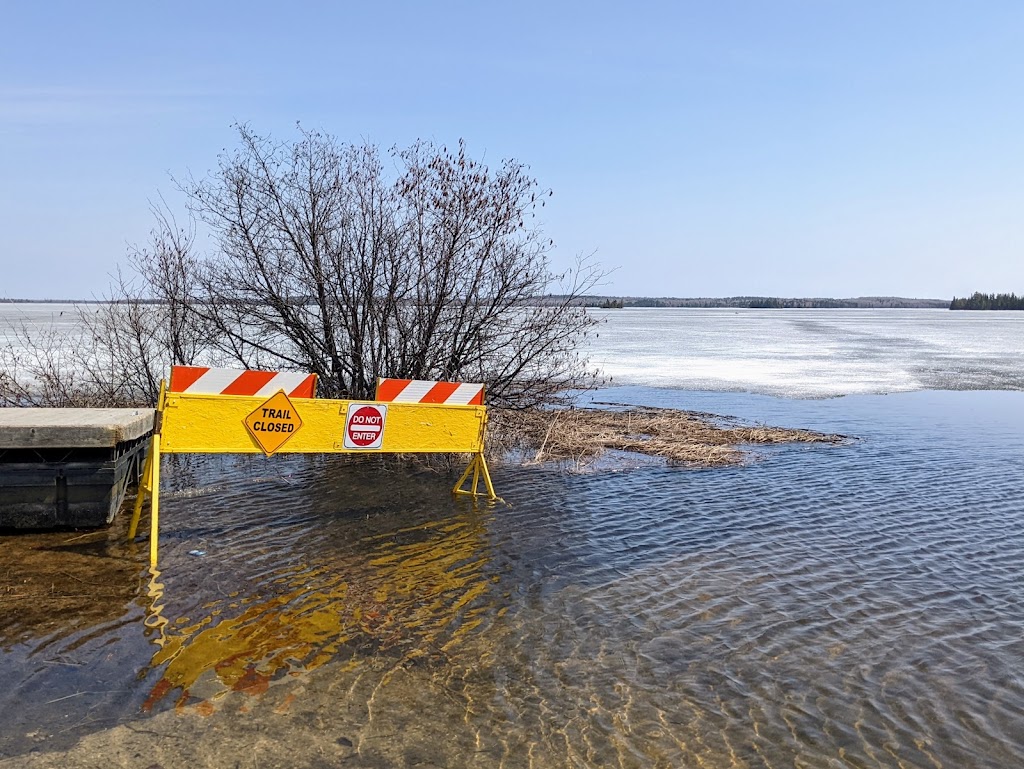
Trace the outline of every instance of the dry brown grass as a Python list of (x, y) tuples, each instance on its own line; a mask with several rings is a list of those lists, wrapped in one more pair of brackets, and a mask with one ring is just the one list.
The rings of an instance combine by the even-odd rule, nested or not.
[(796, 429), (728, 424), (722, 418), (700, 413), (647, 407), (615, 409), (582, 408), (562, 410), (532, 410), (517, 412), (491, 410), (490, 442), (500, 453), (518, 455), (527, 463), (570, 462), (580, 466), (595, 460), (609, 449), (663, 458), (672, 463), (690, 466), (707, 467), (742, 464), (749, 455), (739, 447), (752, 444), (807, 443), (838, 443), (844, 440), (843, 436)]

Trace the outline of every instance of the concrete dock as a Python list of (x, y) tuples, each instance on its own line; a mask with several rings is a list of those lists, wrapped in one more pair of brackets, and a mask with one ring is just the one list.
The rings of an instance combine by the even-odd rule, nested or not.
[(0, 528), (81, 528), (102, 526), (112, 521), (123, 501), (127, 487), (137, 481), (148, 437), (153, 427), (154, 411), (150, 409), (87, 409), (1, 408), (0, 413)]

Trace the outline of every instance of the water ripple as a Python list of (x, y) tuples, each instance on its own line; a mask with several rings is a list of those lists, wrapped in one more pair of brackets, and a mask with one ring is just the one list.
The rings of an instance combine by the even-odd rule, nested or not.
[[(1024, 765), (1024, 610), (1019, 591), (1024, 579), (1024, 396), (954, 393), (794, 403), (739, 396), (693, 396), (626, 388), (619, 396), (742, 416), (747, 408), (771, 421), (859, 435), (850, 445), (773, 449), (749, 466), (701, 472), (646, 464), (621, 472), (574, 474), (547, 467), (496, 468), (496, 482), (511, 506), (476, 506), (447, 497), (448, 478), (312, 458), (175, 460), (168, 464), (160, 575), (144, 575), (113, 611), (72, 613), (37, 626), (28, 614), (2, 622), (5, 729), (0, 754), (19, 755), (32, 746), (30, 723), (50, 725), (49, 747), (69, 746), (82, 733), (177, 707), (215, 715), (236, 700), (275, 703), (264, 724), (285, 733), (302, 725), (280, 713), (299, 694), (327, 733), (341, 725), (338, 703), (345, 702), (346, 733), (365, 761), (388, 765), (674, 767), (1004, 767)], [(88, 557), (141, 564), (145, 550), (112, 539)], [(94, 720), (59, 736), (65, 714), (85, 712)], [(42, 553), (52, 542), (18, 539), (23, 554)]]

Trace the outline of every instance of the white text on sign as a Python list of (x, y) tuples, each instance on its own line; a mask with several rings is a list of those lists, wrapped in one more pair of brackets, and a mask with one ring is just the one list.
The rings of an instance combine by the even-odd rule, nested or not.
[(386, 424), (387, 406), (382, 404), (351, 403), (348, 408), (344, 430), (344, 447), (349, 449), (366, 450), (372, 450), (381, 448)]

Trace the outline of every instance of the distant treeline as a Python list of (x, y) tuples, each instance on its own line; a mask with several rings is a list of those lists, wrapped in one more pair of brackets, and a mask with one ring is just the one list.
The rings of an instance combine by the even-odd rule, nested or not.
[(601, 308), (635, 307), (666, 308), (684, 307), (695, 308), (744, 308), (767, 309), (810, 308), (922, 308), (944, 309), (948, 307), (948, 301), (940, 299), (923, 299), (896, 297), (862, 297), (842, 299), (828, 298), (789, 298), (754, 296), (745, 296), (718, 298), (628, 297), (588, 296), (582, 299), (587, 306)]
[(779, 309), (802, 308), (855, 308), (861, 306), (852, 300), (828, 299), (804, 299), (768, 297), (750, 299), (747, 307), (754, 309)]
[(1018, 298), (1014, 293), (988, 294), (976, 292), (969, 298), (953, 298), (948, 309), (955, 310), (1024, 310), (1024, 296)]
[[(953, 299), (952, 305), (945, 300), (896, 297), (862, 297), (842, 299), (828, 298), (790, 298), (747, 296), (717, 298), (637, 297), (585, 296), (575, 300), (576, 305), (604, 309), (635, 308), (750, 308), (757, 309), (826, 308), (868, 308), (997, 309), (1024, 309), (1024, 298), (1018, 298), (1013, 294), (986, 295), (977, 293), (969, 299)], [(0, 298), (0, 303), (98, 304), (118, 303), (118, 300), (14, 299)], [(543, 306), (558, 303), (566, 298), (561, 295), (548, 295), (525, 300), (525, 303)], [(313, 297), (296, 296), (289, 299), (293, 305), (316, 304)], [(141, 298), (132, 301), (141, 304), (160, 304), (159, 300)]]

